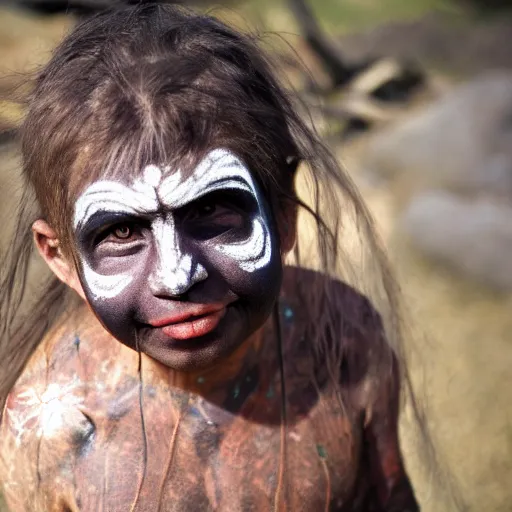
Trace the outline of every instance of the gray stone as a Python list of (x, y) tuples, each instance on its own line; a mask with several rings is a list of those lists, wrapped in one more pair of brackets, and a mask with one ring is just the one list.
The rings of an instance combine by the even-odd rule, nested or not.
[(376, 135), (369, 143), (363, 159), (363, 169), (387, 179), (407, 175), (420, 189), (431, 188), (449, 189), (457, 192), (474, 194), (483, 192), (512, 198), (512, 73), (496, 71), (480, 77), (464, 85), (457, 87), (421, 112)]
[(512, 205), (496, 202), (493, 198), (483, 197), (473, 200), (464, 199), (445, 191), (429, 191), (417, 195), (411, 200), (400, 221), (400, 227), (409, 237), (414, 246), (429, 256), (487, 285), (500, 290), (512, 290)]

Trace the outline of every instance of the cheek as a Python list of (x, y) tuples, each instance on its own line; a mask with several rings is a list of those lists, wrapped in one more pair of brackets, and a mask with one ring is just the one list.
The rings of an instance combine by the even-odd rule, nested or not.
[(89, 305), (99, 320), (112, 335), (122, 342), (130, 346), (134, 347), (134, 329), (133, 322), (134, 312), (137, 308), (137, 301), (140, 295), (141, 279), (136, 279), (132, 277), (138, 273), (119, 268), (119, 273), (101, 274), (94, 269), (86, 262), (82, 260), (80, 274), (80, 280)]
[(267, 301), (270, 296), (274, 301), (280, 289), (282, 269), (282, 262), (277, 240), (271, 235), (269, 230), (261, 223), (260, 225), (265, 227), (265, 231), (259, 231), (256, 223), (256, 233), (254, 233), (241, 243), (232, 244), (210, 243), (203, 253), (206, 263), (217, 272), (237, 296), (250, 300), (260, 300)]
[(132, 289), (128, 288), (116, 297), (105, 299), (98, 299), (86, 289), (86, 295), (89, 305), (96, 316), (106, 329), (117, 339), (130, 347), (135, 348), (135, 325), (133, 321), (134, 316), (133, 311), (137, 308), (136, 299), (136, 294), (132, 293)]
[(251, 232), (246, 239), (237, 243), (218, 244), (217, 251), (236, 262), (242, 270), (252, 273), (262, 270), (269, 266), (275, 249), (275, 245), (269, 229), (267, 225), (261, 217), (253, 219)]
[(150, 259), (151, 251), (143, 249), (133, 254), (120, 257), (112, 256), (103, 257), (90, 254), (85, 251), (79, 253), (80, 271), (80, 276), (84, 289), (87, 289), (87, 294), (91, 297), (94, 302), (109, 302), (130, 293), (137, 284), (136, 280), (141, 278), (139, 276), (143, 275), (149, 259)]

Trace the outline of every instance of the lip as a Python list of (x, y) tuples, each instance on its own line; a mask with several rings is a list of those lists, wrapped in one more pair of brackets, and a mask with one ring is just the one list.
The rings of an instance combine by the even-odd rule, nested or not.
[(163, 334), (175, 340), (184, 340), (196, 338), (203, 336), (215, 330), (218, 325), (226, 313), (226, 306), (221, 304), (213, 305), (200, 305), (188, 308), (184, 311), (159, 319), (148, 322), (153, 327), (162, 329)]

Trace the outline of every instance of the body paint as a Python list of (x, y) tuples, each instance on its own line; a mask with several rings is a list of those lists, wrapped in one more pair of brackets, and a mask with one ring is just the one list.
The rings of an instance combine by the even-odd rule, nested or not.
[[(209, 354), (223, 354), (235, 348), (266, 320), (279, 293), (282, 265), (277, 237), (272, 234), (270, 213), (249, 170), (237, 156), (223, 148), (212, 151), (189, 173), (153, 165), (147, 166), (139, 178), (128, 184), (110, 180), (93, 182), (77, 200), (73, 224), (77, 238), (82, 286), (93, 310), (105, 326), (118, 339), (134, 349), (137, 335), (143, 351), (171, 366), (179, 359), (177, 351), (173, 351), (172, 342), (151, 326), (160, 327), (162, 322), (151, 322), (155, 319), (184, 318), (194, 305), (216, 305), (225, 312), (219, 313), (220, 323), (211, 321), (211, 337), (201, 335)], [(147, 227), (138, 241), (117, 244), (116, 240), (95, 243), (95, 234), (112, 225), (125, 227), (132, 220)], [(214, 213), (190, 222), (187, 212), (200, 211), (202, 200)], [(228, 199), (227, 207), (222, 201), (225, 195)], [(175, 328), (163, 332), (177, 332)], [(210, 332), (203, 326), (202, 332)]]

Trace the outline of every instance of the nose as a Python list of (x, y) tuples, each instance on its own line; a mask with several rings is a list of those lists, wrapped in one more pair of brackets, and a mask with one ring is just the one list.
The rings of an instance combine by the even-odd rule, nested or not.
[(208, 275), (207, 271), (197, 260), (193, 254), (183, 252), (180, 245), (178, 234), (172, 219), (158, 220), (153, 227), (156, 260), (148, 281), (149, 287), (153, 295), (174, 297), (183, 295), (196, 284), (207, 279)]
[(198, 263), (194, 263), (190, 255), (183, 255), (179, 262), (179, 265), (173, 268), (169, 268), (169, 265), (162, 265), (149, 277), (149, 287), (154, 296), (179, 296), (183, 295), (196, 284), (204, 280), (208, 277), (208, 273), (204, 267)]

